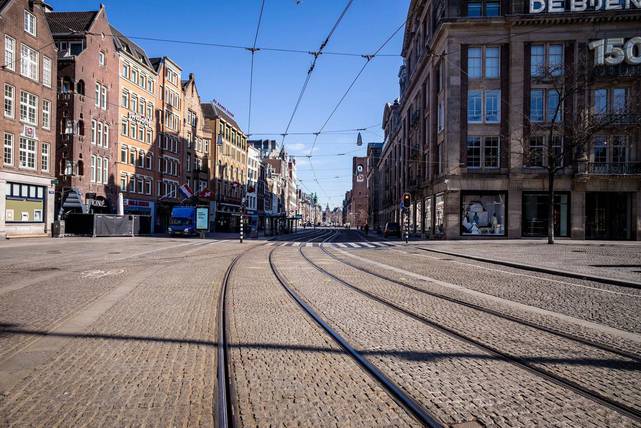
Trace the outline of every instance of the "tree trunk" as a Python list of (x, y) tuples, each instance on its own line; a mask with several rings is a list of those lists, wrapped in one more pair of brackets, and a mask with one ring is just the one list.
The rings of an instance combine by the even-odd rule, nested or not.
[(548, 230), (547, 234), (548, 240), (548, 244), (554, 244), (554, 189), (554, 179), (555, 177), (553, 172), (548, 173)]

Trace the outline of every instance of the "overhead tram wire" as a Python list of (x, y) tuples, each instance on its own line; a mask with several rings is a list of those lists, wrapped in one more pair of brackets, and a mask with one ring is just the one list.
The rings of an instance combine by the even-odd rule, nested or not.
[(318, 135), (322, 132), (356, 83), (368, 65), (380, 52), (398, 33), (405, 25), (404, 21), (378, 48), (373, 54), (363, 56), (366, 61), (361, 68), (333, 109), (332, 111), (319, 130), (314, 139), (314, 141), (310, 150), (310, 156), (318, 140)]
[(250, 78), (249, 91), (248, 120), (248, 124), (247, 133), (249, 134), (251, 130), (251, 120), (252, 104), (253, 86), (253, 82), (254, 64), (255, 54), (258, 50), (256, 47), (258, 37), (263, 14), (265, 4), (265, 0), (261, 0), (261, 5), (254, 39), (252, 47), (250, 50), (251, 54)]
[[(140, 40), (166, 43), (170, 43), (191, 45), (242, 50), (250, 51), (253, 47), (233, 44), (227, 44), (201, 41), (169, 39), (141, 36), (125, 36), (128, 38), (134, 40)], [(261, 51), (273, 52), (290, 53), (313, 55), (318, 51), (312, 51), (299, 49), (285, 48), (281, 48), (254, 46), (255, 49)], [(353, 52), (327, 51), (323, 51), (323, 55), (357, 57), (363, 57), (364, 54)], [(379, 54), (378, 57), (400, 57), (400, 54), (391, 54)]]
[[(366, 132), (372, 128), (379, 127), (383, 124), (378, 122), (377, 124), (366, 127), (346, 129), (324, 131), (319, 134), (352, 134), (358, 132)], [(261, 132), (259, 133), (249, 133), (248, 136), (255, 136), (259, 135), (266, 136), (282, 135), (282, 133), (274, 132)], [(289, 132), (288, 135), (314, 135), (318, 132), (308, 131), (306, 132)]]
[(317, 51), (312, 53), (314, 58), (307, 72), (307, 76), (299, 94), (298, 98), (287, 125), (285, 131), (282, 135), (281, 148), (284, 149), (284, 142), (292, 122), (299, 107), (316, 65), (318, 58), (323, 52), (335, 31), (347, 12), (354, 0), (349, 0), (327, 36), (322, 43)]

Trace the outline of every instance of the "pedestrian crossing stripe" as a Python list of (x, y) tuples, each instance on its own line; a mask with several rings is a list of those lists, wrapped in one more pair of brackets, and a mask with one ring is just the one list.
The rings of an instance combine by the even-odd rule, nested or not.
[(335, 243), (306, 242), (268, 242), (267, 246), (296, 247), (315, 247), (328, 246), (336, 248), (363, 248), (367, 249), (378, 248), (386, 248), (395, 246), (395, 244), (387, 242), (357, 242)]

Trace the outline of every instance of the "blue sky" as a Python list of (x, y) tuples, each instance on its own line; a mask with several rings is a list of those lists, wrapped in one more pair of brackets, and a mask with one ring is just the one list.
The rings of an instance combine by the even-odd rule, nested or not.
[[(139, 0), (102, 0), (111, 23), (128, 36), (156, 38), (251, 46), (254, 36), (260, 8), (260, 0), (177, 1)], [(250, 57), (249, 51), (134, 39), (151, 56), (169, 56), (183, 68), (184, 79), (190, 71), (195, 73), (201, 98), (205, 101), (215, 98), (233, 112), (240, 126), (247, 132), (248, 121)], [(312, 59), (308, 54), (259, 51), (255, 59), (251, 133), (280, 133), (284, 132)], [(306, 50), (317, 50), (346, 4), (345, 0), (278, 0), (266, 0), (257, 46)], [(380, 125), (384, 104), (398, 96), (398, 69), (402, 62), (401, 56), (378, 57), (371, 61), (325, 130), (340, 130), (376, 126), (363, 133), (364, 143), (382, 141)], [(371, 53), (404, 22), (410, 0), (355, 0), (327, 46), (326, 51)], [(309, 160), (298, 158), (298, 177), (303, 181), (303, 190), (317, 192), (323, 205), (340, 206), (345, 191), (351, 187), (351, 156), (365, 155), (365, 145), (359, 149), (355, 144), (356, 133), (346, 134), (326, 134), (319, 137), (312, 161), (320, 186), (315, 183)], [(365, 60), (359, 57), (322, 55), (319, 60), (289, 132), (315, 132), (321, 127)], [(56, 11), (81, 10), (96, 10), (101, 1), (93, 0), (48, 0)], [(290, 135), (284, 140), (289, 154), (307, 154), (315, 137)], [(402, 29), (380, 53), (400, 54), (403, 34)], [(261, 136), (253, 138), (271, 138), (281, 141), (280, 135)], [(327, 156), (347, 152), (346, 156)]]

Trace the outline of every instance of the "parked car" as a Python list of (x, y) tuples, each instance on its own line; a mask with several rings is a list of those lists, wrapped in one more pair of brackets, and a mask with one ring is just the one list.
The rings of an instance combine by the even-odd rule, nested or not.
[(390, 236), (395, 236), (400, 238), (401, 236), (401, 229), (399, 223), (393, 222), (387, 222), (385, 226), (384, 233), (384, 237), (386, 238)]

